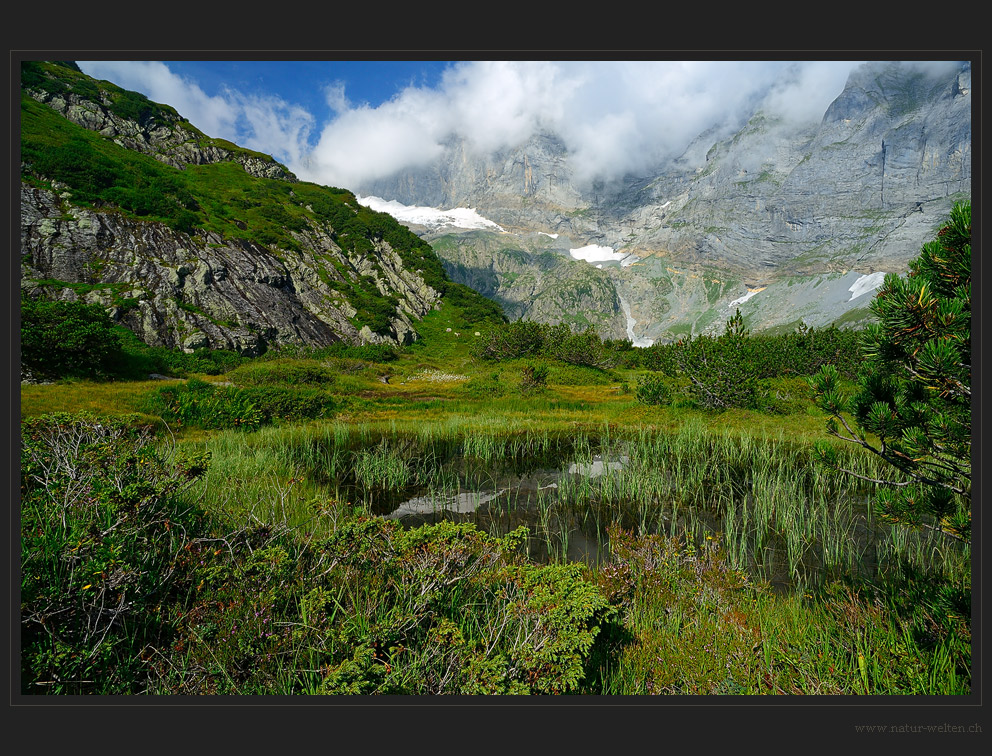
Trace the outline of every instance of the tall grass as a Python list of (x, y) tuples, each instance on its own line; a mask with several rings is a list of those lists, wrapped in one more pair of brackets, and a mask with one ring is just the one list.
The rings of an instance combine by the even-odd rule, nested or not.
[[(950, 578), (969, 569), (969, 554), (940, 533), (888, 525), (873, 517), (869, 503), (875, 486), (817, 465), (811, 445), (787, 440), (782, 434), (714, 432), (699, 421), (688, 422), (674, 432), (643, 428), (632, 431), (604, 426), (565, 433), (504, 419), (501, 423), (480, 422), (479, 417), (454, 414), (441, 421), (414, 424), (397, 418), (354, 424), (329, 422), (267, 428), (250, 435), (226, 431), (198, 443), (213, 455), (213, 463), (199, 490), (208, 508), (243, 513), (249, 501), (251, 516), (277, 515), (296, 525), (312, 519), (313, 499), (341, 501), (375, 511), (389, 511), (400, 492), (434, 497), (440, 505), (466, 494), (494, 489), (499, 475), (524, 474), (540, 463), (563, 472), (552, 487), (521, 503), (554, 559), (566, 558), (570, 531), (604, 542), (607, 529), (614, 523), (638, 532), (687, 537), (697, 545), (719, 537), (729, 564), (758, 578), (804, 590), (843, 575), (865, 577), (902, 575), (907, 567)], [(880, 464), (871, 456), (842, 448), (845, 466), (868, 478), (881, 476)]]

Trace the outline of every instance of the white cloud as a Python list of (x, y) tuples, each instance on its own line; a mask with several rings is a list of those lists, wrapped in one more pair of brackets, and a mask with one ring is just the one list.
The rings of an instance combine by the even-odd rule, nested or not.
[[(519, 145), (538, 132), (549, 131), (561, 136), (570, 152), (577, 179), (609, 178), (646, 168), (662, 159), (678, 155), (699, 133), (713, 127), (726, 129), (736, 124), (758, 103), (788, 119), (819, 120), (829, 103), (840, 93), (854, 62), (583, 61), (477, 61), (457, 63), (446, 71), (437, 89), (408, 87), (377, 108), (360, 107), (339, 112), (337, 118), (325, 125), (311, 156), (310, 173), (315, 180), (348, 186), (428, 163), (442, 151), (447, 140), (461, 136), (472, 149), (490, 152)], [(787, 73), (787, 85), (779, 81)]]
[(143, 92), (153, 101), (170, 105), (195, 126), (209, 136), (223, 138), (242, 146), (269, 154), (290, 165), (297, 164), (304, 159), (315, 123), (314, 117), (300, 106), (289, 104), (276, 95), (268, 96), (249, 95), (227, 88), (219, 95), (209, 96), (193, 81), (173, 73), (164, 63), (151, 61), (78, 61), (79, 67), (90, 76), (111, 81), (124, 88)]
[(855, 65), (849, 63), (841, 64), (831, 61), (815, 61), (789, 66), (784, 73), (784, 77), (772, 87), (763, 104), (770, 113), (780, 116), (789, 121), (815, 122), (820, 120), (830, 102), (842, 92), (849, 74)]
[(336, 115), (347, 111), (352, 106), (345, 93), (345, 83), (340, 81), (336, 81), (324, 87), (325, 100), (330, 108)]
[(201, 130), (209, 135), (230, 139), (237, 135), (236, 125), (240, 113), (226, 98), (208, 96), (196, 83), (174, 74), (164, 63), (151, 61), (78, 61), (79, 67), (87, 74), (95, 78), (109, 80), (123, 88), (143, 92), (154, 101), (170, 105)]
[[(724, 134), (758, 105), (771, 115), (816, 123), (843, 86), (856, 61), (464, 61), (450, 65), (435, 88), (410, 85), (376, 107), (350, 102), (343, 83), (314, 83), (315, 91), (334, 112), (328, 123), (317, 123), (311, 114), (276, 97), (247, 96), (230, 90), (208, 97), (198, 85), (174, 74), (161, 62), (79, 62), (85, 72), (146, 93), (154, 100), (172, 105), (204, 132), (268, 153), (287, 164), (300, 178), (352, 189), (399, 170), (423, 166), (438, 157), (452, 138), (463, 138), (470, 149), (489, 152), (517, 146), (539, 132), (556, 132), (571, 153), (576, 179), (609, 178), (644, 169), (682, 153), (693, 139), (708, 129)], [(946, 64), (918, 63), (929, 70)]]

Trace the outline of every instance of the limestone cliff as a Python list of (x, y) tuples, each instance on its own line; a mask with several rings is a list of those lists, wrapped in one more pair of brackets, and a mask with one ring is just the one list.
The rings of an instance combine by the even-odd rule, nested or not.
[[(599, 319), (604, 336), (632, 327), (636, 340), (667, 339), (720, 327), (738, 305), (752, 330), (861, 321), (869, 296), (852, 296), (854, 283), (879, 272), (902, 272), (945, 219), (954, 202), (971, 197), (971, 70), (968, 61), (937, 75), (911, 64), (872, 62), (857, 69), (818, 123), (797, 125), (760, 110), (750, 114), (728, 138), (704, 132), (678, 157), (643, 175), (585, 185), (573, 181), (574, 167), (562, 142), (545, 133), (518, 147), (488, 156), (474, 155), (456, 140), (436, 164), (356, 188), (360, 192), (413, 205), (470, 206), (508, 231), (490, 267), (496, 270), (512, 248), (526, 257), (535, 233), (559, 234), (559, 242), (548, 248), (568, 262), (570, 249), (599, 244), (638, 259), (632, 265), (603, 264), (604, 294), (570, 314), (574, 320)], [(468, 236), (446, 245), (429, 235), (453, 278), (467, 280), (485, 265), (486, 244), (470, 250)], [(512, 309), (516, 285), (504, 274), (489, 294)], [(584, 285), (575, 266), (555, 266), (561, 288)], [(541, 293), (534, 289), (527, 312), (541, 313)], [(549, 268), (536, 260), (529, 268), (536, 278)], [(544, 317), (560, 319), (558, 309), (549, 307)]]

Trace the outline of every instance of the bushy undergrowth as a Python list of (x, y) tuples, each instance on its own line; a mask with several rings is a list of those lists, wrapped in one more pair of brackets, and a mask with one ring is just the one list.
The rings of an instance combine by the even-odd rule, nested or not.
[(291, 360), (284, 360), (274, 361), (256, 361), (238, 367), (227, 374), (227, 378), (233, 383), (243, 386), (258, 386), (276, 384), (323, 386), (333, 385), (337, 375), (332, 369), (313, 361)]
[(229, 429), (254, 430), (275, 420), (303, 420), (329, 416), (338, 405), (334, 397), (321, 389), (308, 386), (293, 386), (274, 384), (255, 385), (245, 388), (230, 386), (216, 386), (192, 377), (184, 383), (164, 387), (148, 397), (143, 408), (146, 412), (157, 415), (171, 425), (209, 429)]
[(113, 322), (102, 306), (81, 301), (57, 301), (30, 297), (21, 292), (21, 368), (36, 379), (52, 380), (82, 378), (97, 380), (127, 380), (142, 379), (153, 373), (176, 375), (195, 373), (216, 375), (232, 369), (248, 359), (230, 350), (199, 349), (189, 354), (180, 350), (146, 345), (131, 331)]
[(21, 555), (22, 691), (47, 693), (140, 692), (144, 659), (167, 638), (167, 608), (182, 590), (186, 549), (202, 529), (201, 517), (176, 496), (204, 472), (207, 460), (201, 455), (160, 454), (150, 445), (150, 432), (123, 419), (54, 415), (23, 422), (21, 430)]
[(733, 408), (752, 409), (773, 413), (791, 413), (806, 396), (804, 391), (782, 390), (782, 380), (811, 375), (827, 364), (834, 365), (840, 374), (850, 379), (856, 375), (860, 352), (857, 332), (829, 328), (820, 330), (803, 327), (792, 333), (776, 336), (749, 334), (738, 311), (727, 323), (724, 333), (718, 336), (702, 335), (644, 349), (640, 361), (653, 372), (640, 378), (636, 396), (644, 404), (664, 404), (677, 401), (679, 395), (693, 405), (706, 410), (721, 411)]
[(108, 379), (118, 375), (124, 357), (120, 338), (111, 320), (101, 306), (79, 302), (38, 300), (21, 294), (21, 367), (36, 378), (50, 379), (75, 378)]
[(612, 367), (618, 363), (614, 351), (590, 328), (576, 334), (565, 324), (551, 325), (528, 321), (516, 321), (490, 327), (471, 346), (470, 353), (478, 359), (492, 362), (502, 362), (525, 357), (542, 357), (557, 360), (572, 365), (604, 369)]
[(611, 620), (612, 609), (578, 564), (534, 566), (518, 557), (525, 529), (497, 538), (470, 526), (446, 522), (405, 531), (394, 521), (362, 516), (343, 519), (330, 537), (313, 541), (271, 522), (227, 532), (222, 522), (183, 504), (182, 489), (205, 472), (206, 456), (161, 455), (147, 433), (124, 422), (65, 415), (44, 417), (22, 424), (22, 691), (29, 693), (236, 693), (323, 693), (330, 694), (561, 693), (579, 690), (599, 629)]

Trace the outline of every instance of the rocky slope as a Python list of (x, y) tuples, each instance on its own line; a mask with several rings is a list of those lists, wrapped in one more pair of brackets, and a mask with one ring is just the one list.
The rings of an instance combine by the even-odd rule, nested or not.
[[(193, 350), (200, 347), (227, 348), (251, 355), (282, 344), (326, 345), (337, 341), (406, 343), (416, 338), (415, 322), (438, 305), (449, 282), (431, 248), (391, 218), (362, 207), (351, 193), (299, 182), (287, 169), (268, 157), (204, 136), (172, 110), (103, 82), (96, 82), (65, 65), (33, 64), (25, 72), (22, 89), (21, 288), (30, 295), (97, 302), (149, 344)], [(146, 211), (140, 204), (150, 196), (161, 205)], [(284, 201), (278, 208), (267, 201), (270, 196)]]
[[(544, 134), (515, 149), (480, 158), (453, 140), (444, 158), (430, 167), (357, 187), (358, 193), (415, 205), (473, 208), (505, 229), (498, 242), (423, 229), (455, 280), (479, 281), (480, 271), (488, 271), (485, 291), (511, 311), (546, 320), (588, 321), (610, 336), (624, 332), (641, 343), (719, 328), (738, 305), (752, 330), (860, 322), (870, 298), (864, 282), (876, 283), (880, 272), (901, 272), (943, 221), (955, 200), (971, 199), (971, 70), (967, 61), (951, 74), (934, 77), (902, 63), (870, 63), (856, 70), (818, 124), (800, 127), (757, 111), (728, 139), (703, 134), (678, 158), (646, 175), (584, 187), (574, 182), (567, 150), (553, 135)], [(598, 245), (616, 252), (616, 261), (599, 262), (603, 282), (591, 301), (545, 299), (541, 288), (520, 288), (520, 279), (544, 280), (552, 270), (559, 290), (584, 289), (590, 263), (577, 262), (570, 250)], [(528, 262), (536, 233), (559, 235), (542, 249), (561, 258), (555, 267), (542, 258)]]

